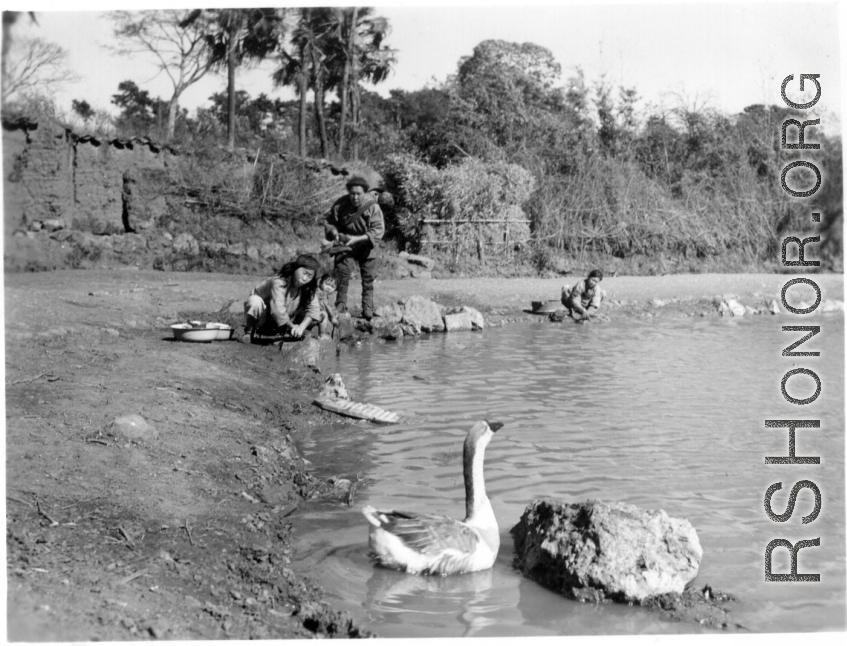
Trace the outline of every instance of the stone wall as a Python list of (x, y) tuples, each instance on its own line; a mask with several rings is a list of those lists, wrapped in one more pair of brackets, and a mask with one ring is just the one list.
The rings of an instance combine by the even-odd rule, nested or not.
[[(51, 228), (74, 228), (101, 234), (135, 229), (139, 225), (149, 224), (166, 212), (165, 192), (168, 184), (166, 162), (171, 153), (147, 140), (108, 140), (87, 136), (80, 137), (56, 124), (20, 120), (13, 123), (3, 121), (4, 183), (8, 197), (4, 201), (4, 223), (8, 234), (17, 229), (37, 229), (49, 222)], [(137, 210), (135, 214), (127, 213), (126, 202)]]
[(4, 124), (3, 142), (4, 156), (4, 189), (13, 196), (14, 204), (4, 203), (4, 222), (8, 231), (18, 227), (27, 227), (31, 222), (55, 219), (72, 220), (74, 211), (72, 155), (64, 136), (64, 130), (55, 131), (49, 128), (25, 127), (7, 131)]

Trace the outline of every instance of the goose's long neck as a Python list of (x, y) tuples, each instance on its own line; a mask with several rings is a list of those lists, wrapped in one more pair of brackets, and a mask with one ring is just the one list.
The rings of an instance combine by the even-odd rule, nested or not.
[(485, 446), (470, 442), (467, 442), (464, 447), (463, 461), (466, 498), (466, 520), (472, 518), (483, 508), (490, 505), (486, 494), (483, 471)]

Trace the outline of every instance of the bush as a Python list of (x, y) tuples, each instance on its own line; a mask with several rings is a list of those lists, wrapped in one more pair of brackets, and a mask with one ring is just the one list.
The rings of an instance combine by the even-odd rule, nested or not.
[[(499, 247), (500, 253), (510, 240), (523, 240), (529, 238), (529, 226), (520, 222), (525, 216), (521, 207), (534, 190), (535, 180), (531, 174), (520, 166), (503, 162), (484, 162), (473, 157), (440, 169), (423, 162), (408, 154), (394, 154), (388, 156), (379, 167), (387, 187), (395, 196), (398, 216), (389, 219), (389, 232), (400, 242), (409, 242), (418, 250), (424, 241), (440, 241), (449, 235), (454, 259), (474, 251), (478, 244)], [(421, 220), (440, 220), (447, 224), (455, 222), (447, 234), (440, 223), (422, 223)], [(515, 223), (474, 224), (487, 220), (509, 220)]]

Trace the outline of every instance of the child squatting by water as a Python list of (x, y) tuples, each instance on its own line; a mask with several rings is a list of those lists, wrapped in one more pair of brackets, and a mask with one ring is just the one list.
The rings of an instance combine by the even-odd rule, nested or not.
[(335, 327), (338, 325), (338, 316), (335, 308), (332, 302), (332, 295), (336, 292), (337, 286), (336, 279), (331, 274), (326, 274), (319, 279), (318, 293), (317, 291), (320, 308), (320, 313), (318, 323), (321, 338), (331, 337)]
[(603, 290), (598, 286), (603, 278), (602, 270), (596, 269), (591, 271), (585, 279), (579, 281), (571, 288), (566, 287), (562, 288), (561, 303), (568, 309), (568, 313), (578, 322), (590, 320), (597, 312), (603, 298)]

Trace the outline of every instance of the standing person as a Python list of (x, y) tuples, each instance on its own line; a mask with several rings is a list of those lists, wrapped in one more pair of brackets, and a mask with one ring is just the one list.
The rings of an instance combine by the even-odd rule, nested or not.
[(603, 278), (602, 270), (596, 269), (590, 272), (586, 279), (581, 280), (569, 290), (563, 289), (561, 300), (562, 304), (570, 310), (570, 315), (578, 321), (583, 320), (589, 320), (598, 310), (603, 297), (603, 292), (599, 285)]
[(284, 264), (278, 272), (255, 287), (244, 304), (245, 320), (245, 334), (242, 340), (252, 342), (255, 335), (271, 335), (288, 333), (292, 337), (299, 338), (303, 336), (311, 324), (320, 318), (320, 309), (317, 293), (318, 261), (311, 255), (301, 254), (294, 260)]
[(347, 183), (347, 194), (335, 201), (326, 216), (325, 232), (327, 240), (335, 240), (350, 247), (350, 251), (345, 251), (335, 254), (335, 266), (334, 273), (337, 283), (336, 308), (339, 314), (347, 311), (347, 296), (350, 277), (354, 266), (358, 264), (362, 282), (362, 317), (368, 320), (372, 318), (374, 309), (373, 288), (375, 272), (376, 248), (385, 231), (383, 214), (377, 202), (369, 197), (369, 184), (363, 177), (353, 176)]

